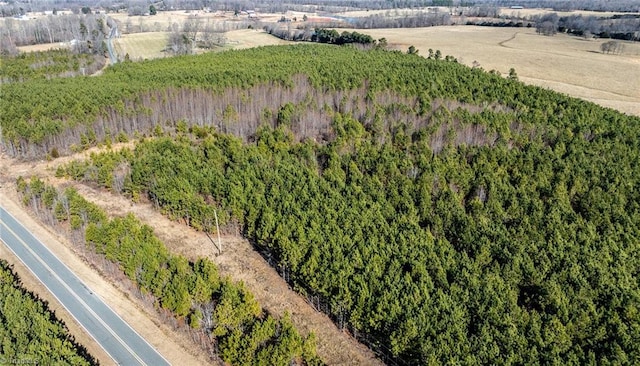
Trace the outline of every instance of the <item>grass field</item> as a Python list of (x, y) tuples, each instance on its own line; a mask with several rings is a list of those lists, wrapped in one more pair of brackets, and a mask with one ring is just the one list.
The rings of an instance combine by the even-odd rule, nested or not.
[[(121, 33), (127, 33), (129, 27), (134, 32), (151, 32), (168, 31), (171, 26), (182, 25), (186, 20), (195, 19), (202, 25), (209, 23), (219, 25), (224, 22), (227, 22), (231, 28), (234, 23), (240, 23), (250, 20), (246, 14), (235, 16), (233, 11), (229, 12), (217, 11), (219, 12), (188, 11), (162, 11), (153, 16), (129, 16), (125, 13), (112, 13), (108, 15), (118, 22)], [(284, 14), (262, 13), (257, 13), (257, 18), (253, 19), (268, 22), (275, 22)]]
[[(419, 50), (421, 55), (426, 56), (429, 48), (457, 58), (460, 62), (471, 66), (476, 60), (484, 70), (496, 70), (506, 75), (513, 66), (521, 81), (541, 86), (584, 99), (631, 114), (640, 115), (640, 43), (626, 42), (624, 53), (620, 55), (605, 55), (600, 52), (600, 46), (605, 40), (585, 39), (561, 34), (551, 37), (537, 35), (533, 29), (462, 26), (445, 26), (439, 27), (404, 29), (369, 29), (360, 31), (377, 39), (385, 37), (393, 48), (405, 51), (412, 44)], [(166, 46), (167, 32), (171, 24), (181, 24), (190, 17), (197, 17), (202, 24), (215, 24), (220, 27), (247, 24), (247, 15), (235, 17), (232, 12), (216, 12), (212, 13), (173, 11), (159, 12), (157, 16), (130, 17), (125, 14), (109, 14), (120, 23), (121, 33), (128, 27), (147, 32), (124, 34), (114, 42), (118, 53), (121, 57), (128, 53), (132, 60), (150, 59), (166, 56), (163, 50)], [(244, 29), (226, 32), (227, 44), (217, 50), (245, 48), (289, 43), (257, 30)], [(529, 16), (549, 11), (544, 9), (503, 9), (504, 13), (517, 12)], [(282, 14), (259, 14), (260, 21), (275, 22)], [(377, 12), (360, 11), (340, 14), (344, 16), (366, 16)], [(58, 44), (23, 47), (23, 51), (46, 48)], [(285, 16), (302, 18), (303, 13), (288, 12)], [(573, 12), (569, 14), (595, 15), (590, 12)], [(615, 13), (596, 13), (601, 16), (612, 15)]]
[(69, 48), (69, 45), (63, 43), (57, 42), (53, 42), (55, 43), (36, 44), (38, 45), (21, 46), (17, 47), (18, 50), (22, 52), (31, 52), (46, 51), (54, 49), (58, 49)]
[[(460, 62), (470, 66), (476, 61), (486, 70), (496, 70), (503, 74), (508, 74), (510, 68), (514, 68), (523, 82), (546, 87), (566, 94), (584, 99), (631, 114), (640, 115), (640, 59), (640, 43), (626, 42), (623, 55), (605, 55), (599, 51), (602, 40), (589, 40), (560, 34), (552, 37), (537, 35), (534, 29), (463, 26), (435, 27), (407, 29), (370, 29), (361, 31), (377, 39), (385, 37), (392, 48), (404, 51), (412, 44), (418, 49), (421, 55), (426, 56), (429, 48), (441, 51), (443, 55), (453, 55)], [(125, 35), (116, 41), (118, 53), (123, 55), (129, 53), (132, 60), (164, 57), (162, 50), (166, 44), (167, 32), (151, 32)], [(225, 33), (228, 45), (220, 49), (237, 49), (291, 43), (271, 36), (262, 31), (245, 29)]]
[(151, 16), (129, 16), (125, 13), (112, 13), (108, 15), (118, 22), (121, 33), (126, 33), (129, 26), (133, 27), (138, 33), (141, 29), (137, 29), (142, 26), (144, 32), (154, 32), (167, 31), (172, 24), (183, 24), (189, 17), (194, 16), (204, 21), (208, 19), (215, 20), (222, 19), (214, 13), (191, 12), (179, 11), (168, 11), (166, 12), (158, 12), (157, 15)]
[(227, 48), (240, 49), (263, 46), (272, 45), (292, 44), (296, 42), (282, 40), (276, 37), (270, 35), (263, 31), (259, 30), (245, 29), (247, 30), (239, 30), (227, 32), (225, 34), (227, 38), (228, 42)]
[(123, 35), (123, 36), (114, 40), (114, 44), (118, 57), (123, 57), (128, 53), (131, 60), (138, 60), (158, 58), (166, 56), (163, 50), (167, 47), (168, 32), (148, 32), (146, 33), (136, 33)]
[[(162, 51), (166, 48), (169, 32), (147, 32), (145, 33), (138, 33), (126, 34), (115, 40), (114, 43), (118, 57), (124, 57), (124, 55), (129, 54), (130, 59), (135, 61), (140, 60), (166, 57), (170, 55)], [(212, 50), (219, 51), (230, 49), (241, 49), (261, 46), (272, 45), (290, 44), (295, 42), (285, 41), (270, 35), (261, 30), (245, 29), (226, 32), (225, 35), (227, 42), (225, 46)], [(199, 52), (204, 52), (200, 49)]]
[(523, 82), (550, 88), (557, 91), (592, 101), (604, 106), (614, 108), (626, 113), (640, 115), (640, 43), (626, 42), (623, 55), (606, 55), (598, 51), (603, 40), (586, 40), (576, 37), (561, 35), (550, 37), (538, 35), (531, 29), (463, 26), (447, 26), (410, 29), (376, 29), (362, 31), (377, 39), (385, 37), (393, 48), (405, 51), (410, 45), (414, 45), (424, 57), (428, 54), (428, 49), (441, 50), (442, 54), (455, 56), (460, 62), (471, 66), (475, 60), (486, 70), (496, 70), (505, 75), (513, 67)]

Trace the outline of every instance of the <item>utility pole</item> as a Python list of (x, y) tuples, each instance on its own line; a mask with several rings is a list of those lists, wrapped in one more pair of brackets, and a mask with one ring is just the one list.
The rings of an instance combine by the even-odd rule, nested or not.
[(216, 228), (218, 239), (218, 254), (220, 254), (222, 253), (222, 249), (220, 235), (219, 225), (218, 222), (217, 211), (214, 207), (214, 214), (216, 222)]

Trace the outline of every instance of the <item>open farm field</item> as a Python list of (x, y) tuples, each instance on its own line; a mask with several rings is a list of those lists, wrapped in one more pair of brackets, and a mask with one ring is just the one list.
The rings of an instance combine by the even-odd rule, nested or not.
[(214, 20), (219, 21), (224, 19), (223, 14), (213, 13), (196, 12), (174, 11), (170, 11), (166, 12), (158, 12), (157, 15), (151, 16), (130, 16), (125, 13), (112, 13), (108, 15), (118, 22), (122, 33), (126, 33), (128, 30), (126, 26), (137, 27), (136, 31), (140, 32), (140, 26), (142, 31), (148, 32), (153, 31), (157, 32), (162, 31), (166, 31), (174, 24), (181, 24), (190, 17), (194, 16), (204, 21), (209, 20), (213, 21)]
[(297, 42), (286, 41), (270, 35), (267, 33), (261, 30), (243, 29), (245, 30), (238, 30), (226, 32), (225, 35), (227, 39), (227, 48), (240, 49), (272, 45), (278, 45), (293, 44)]
[[(121, 32), (126, 33), (129, 31), (128, 27), (131, 27), (131, 32), (138, 32), (142, 31), (147, 32), (155, 31), (156, 32), (169, 30), (172, 25), (182, 25), (187, 19), (196, 19), (203, 24), (209, 23), (221, 26), (226, 23), (227, 28), (232, 28), (235, 23), (239, 23), (250, 20), (247, 14), (241, 14), (235, 17), (233, 12), (229, 12), (177, 11), (162, 11), (153, 16), (130, 16), (125, 13), (110, 13), (109, 16), (117, 21), (121, 28)], [(264, 13), (256, 13), (255, 21), (275, 22), (284, 14)]]
[[(169, 34), (168, 32), (147, 32), (143, 33), (135, 33), (123, 35), (114, 41), (117, 53), (121, 56), (128, 54), (131, 60), (135, 60), (152, 59), (165, 57), (168, 55), (163, 51), (166, 47)], [(227, 42), (225, 46), (213, 50), (241, 49), (271, 45), (277, 45), (292, 44), (296, 42), (285, 41), (272, 36), (261, 30), (249, 29), (243, 29), (225, 32)]]
[(122, 56), (129, 54), (130, 59), (134, 60), (160, 58), (166, 56), (163, 51), (166, 47), (169, 32), (147, 32), (145, 33), (136, 33), (123, 35), (123, 36), (114, 40), (114, 45), (118, 54)]
[(459, 62), (471, 66), (476, 60), (484, 70), (496, 70), (505, 75), (514, 67), (521, 81), (532, 84), (549, 88), (572, 96), (581, 98), (631, 114), (640, 115), (640, 89), (636, 88), (640, 81), (640, 43), (625, 42), (624, 54), (620, 55), (601, 54), (600, 45), (605, 40), (587, 40), (564, 35), (549, 37), (539, 35), (532, 29), (497, 28), (466, 26), (453, 26), (407, 29), (374, 29), (363, 31), (377, 39), (385, 37), (393, 48), (405, 51), (410, 45), (414, 45), (424, 57), (428, 55), (428, 49), (439, 50), (445, 55), (451, 55), (457, 58)]

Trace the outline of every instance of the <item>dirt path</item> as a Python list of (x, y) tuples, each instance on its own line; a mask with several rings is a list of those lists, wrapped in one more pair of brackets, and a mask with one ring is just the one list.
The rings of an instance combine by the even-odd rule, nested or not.
[[(240, 237), (231, 235), (222, 236), (223, 253), (219, 256), (214, 245), (205, 234), (194, 230), (183, 224), (171, 221), (162, 215), (149, 204), (143, 203), (135, 204), (121, 196), (76, 183), (72, 183), (84, 197), (102, 207), (115, 216), (132, 212), (142, 221), (153, 227), (155, 232), (165, 243), (172, 252), (181, 254), (192, 260), (200, 256), (211, 258), (218, 266), (221, 274), (229, 277), (236, 281), (243, 281), (263, 307), (272, 314), (281, 315), (288, 311), (296, 327), (303, 333), (313, 332), (316, 334), (318, 354), (329, 365), (383, 365), (371, 351), (347, 334), (339, 330), (327, 316), (317, 311), (287, 285), (277, 273), (252, 247), (249, 242)], [(34, 174), (46, 179), (52, 184), (58, 185), (63, 182), (52, 177), (57, 165), (71, 159), (67, 157), (53, 162), (44, 162), (32, 164), (9, 161), (10, 169), (1, 169), (6, 172), (9, 170), (12, 182), (19, 175), (28, 176)], [(86, 153), (77, 156), (83, 157)]]
[[(129, 294), (121, 284), (115, 284), (99, 274), (97, 270), (85, 261), (68, 240), (33, 218), (21, 204), (15, 188), (15, 178), (19, 175), (28, 176), (35, 175), (46, 177), (49, 171), (44, 164), (18, 164), (0, 155), (0, 202), (4, 208), (17, 218), (57, 256), (83, 280), (96, 293), (170, 362), (175, 365), (201, 365), (212, 364), (209, 360), (191, 340), (188, 336), (173, 330), (170, 326), (163, 323), (154, 310)], [(78, 342), (86, 347), (91, 354), (103, 365), (114, 365), (113, 361), (91, 337), (83, 329), (62, 306), (31, 273), (7, 247), (0, 243), (0, 256), (12, 264), (27, 289), (36, 293), (42, 298), (49, 302), (49, 306), (59, 318), (63, 320)]]
[(518, 33), (519, 32), (516, 32), (509, 38), (498, 43), (499, 46), (504, 47), (508, 47), (504, 45), (506, 44), (506, 43), (515, 39)]

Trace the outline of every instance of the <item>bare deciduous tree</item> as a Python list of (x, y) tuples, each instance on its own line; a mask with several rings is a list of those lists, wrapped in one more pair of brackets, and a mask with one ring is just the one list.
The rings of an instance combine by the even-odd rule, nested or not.
[(614, 40), (606, 42), (605, 42), (601, 44), (600, 48), (603, 53), (610, 54), (621, 54), (624, 50), (624, 43), (617, 41), (612, 41)]

